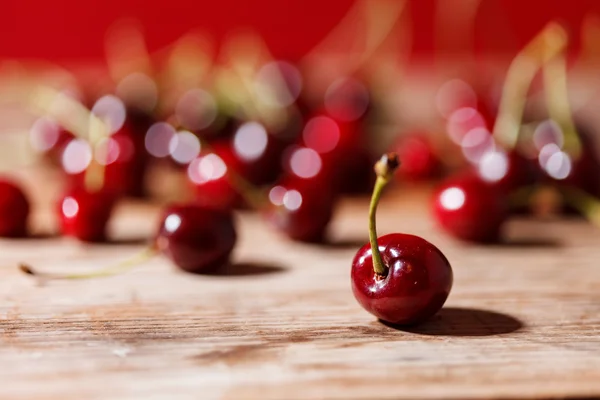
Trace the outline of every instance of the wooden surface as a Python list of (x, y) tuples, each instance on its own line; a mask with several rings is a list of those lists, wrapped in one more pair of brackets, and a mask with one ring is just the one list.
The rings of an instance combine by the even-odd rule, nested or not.
[[(110, 245), (83, 245), (58, 237), (0, 241), (0, 399), (164, 399), (421, 398), (552, 398), (600, 395), (600, 231), (581, 221), (512, 221), (508, 227), (509, 245), (478, 247), (461, 244), (437, 231), (427, 215), (427, 193), (406, 190), (386, 195), (379, 216), (380, 234), (401, 231), (421, 235), (437, 245), (448, 257), (454, 267), (455, 285), (445, 308), (427, 324), (405, 331), (382, 325), (358, 306), (349, 288), (349, 266), (356, 249), (366, 241), (366, 201), (350, 200), (342, 203), (331, 230), (332, 246), (310, 246), (287, 241), (265, 227), (256, 215), (239, 216), (240, 239), (229, 274), (218, 276), (195, 276), (176, 271), (165, 258), (155, 258), (125, 275), (88, 281), (54, 282), (40, 287), (13, 267), (20, 260), (51, 271), (90, 270), (114, 263), (140, 250), (144, 245), (137, 242), (153, 232), (158, 208), (148, 205), (125, 204), (119, 209), (111, 229), (119, 241)], [(33, 220), (41, 233), (53, 227), (50, 209), (42, 207)], [(50, 195), (39, 200), (49, 204)]]

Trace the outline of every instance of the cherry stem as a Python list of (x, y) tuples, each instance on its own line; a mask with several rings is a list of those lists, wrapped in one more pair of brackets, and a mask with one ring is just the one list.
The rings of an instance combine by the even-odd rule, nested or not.
[(573, 156), (578, 157), (581, 151), (581, 143), (573, 119), (568, 96), (567, 69), (565, 55), (560, 55), (555, 57), (544, 66), (543, 71), (544, 82), (546, 89), (545, 93), (546, 103), (550, 117), (560, 125), (563, 133), (565, 147)]
[(498, 115), (493, 130), (493, 135), (503, 141), (507, 148), (514, 148), (517, 143), (528, 90), (536, 74), (540, 68), (564, 49), (567, 43), (567, 35), (563, 27), (555, 23), (551, 23), (541, 31), (515, 58), (509, 67), (502, 92)]
[(369, 208), (369, 237), (372, 253), (373, 268), (376, 275), (382, 277), (387, 274), (387, 269), (382, 260), (377, 241), (376, 220), (376, 210), (381, 197), (382, 191), (391, 179), (395, 171), (400, 164), (396, 153), (389, 153), (382, 156), (380, 160), (375, 165), (374, 169), (377, 176)]
[(53, 280), (70, 280), (87, 279), (112, 276), (120, 274), (130, 270), (153, 257), (159, 252), (156, 246), (149, 246), (139, 253), (126, 260), (122, 261), (117, 264), (93, 272), (81, 274), (65, 274), (42, 272), (36, 270), (32, 267), (24, 263), (19, 264), (19, 269), (24, 273), (38, 278), (41, 282), (45, 282)]
[(565, 202), (573, 207), (580, 212), (591, 222), (595, 225), (600, 228), (600, 199), (578, 188), (570, 186), (559, 187), (559, 190), (563, 197)]

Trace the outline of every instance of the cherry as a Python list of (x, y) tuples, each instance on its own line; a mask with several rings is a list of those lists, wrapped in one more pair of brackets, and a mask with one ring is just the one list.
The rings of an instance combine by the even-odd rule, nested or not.
[(154, 242), (139, 253), (114, 265), (88, 273), (76, 273), (58, 274), (40, 271), (22, 262), (19, 266), (20, 270), (29, 275), (37, 277), (40, 281), (87, 279), (117, 275), (135, 267), (160, 253), (169, 258), (178, 268), (191, 273), (209, 273), (228, 263), (232, 251), (235, 245), (237, 236), (231, 212), (203, 207), (195, 204), (181, 204), (168, 206), (163, 213)]
[(89, 242), (102, 242), (107, 240), (107, 226), (116, 203), (116, 199), (112, 193), (103, 190), (97, 191), (90, 191), (81, 186), (77, 186), (67, 191), (59, 203), (59, 211), (61, 231), (63, 235), (74, 237), (82, 241)]
[(284, 168), (288, 172), (269, 190), (268, 203), (264, 215), (267, 221), (276, 229), (294, 240), (309, 242), (320, 242), (324, 240), (328, 224), (332, 217), (336, 200), (339, 192), (334, 179), (335, 170), (326, 166), (317, 152), (309, 148), (298, 147), (291, 150), (289, 159)]
[(314, 185), (314, 180), (295, 177), (289, 177), (271, 188), (269, 194), (269, 205), (266, 210), (265, 217), (268, 223), (276, 229), (294, 240), (316, 243), (324, 241), (328, 225), (332, 217), (335, 203), (333, 194), (326, 189), (322, 193), (319, 187)]
[(485, 181), (496, 187), (504, 193), (508, 194), (527, 186), (532, 185), (538, 180), (538, 169), (533, 161), (528, 159), (523, 156), (515, 149), (506, 152), (502, 150), (493, 150), (485, 153), (481, 158), (476, 166), (479, 177)]
[(27, 231), (27, 221), (30, 210), (30, 204), (22, 189), (13, 182), (7, 179), (0, 179), (0, 237), (22, 237), (26, 235)]
[(356, 299), (363, 308), (381, 320), (394, 324), (405, 325), (419, 323), (435, 314), (444, 304), (452, 288), (453, 275), (450, 263), (437, 247), (420, 237), (407, 234), (394, 233), (377, 238), (375, 212), (383, 188), (391, 178), (398, 165), (398, 158), (393, 152), (382, 158), (376, 165), (377, 178), (369, 212), (369, 232), (370, 242), (359, 249), (352, 262), (351, 278), (352, 290)]
[(210, 150), (203, 150), (199, 157), (193, 160), (188, 167), (188, 176), (195, 189), (198, 204), (208, 207), (217, 208), (225, 210), (236, 208), (242, 208), (246, 205), (244, 199), (232, 179), (235, 174), (239, 171), (243, 171), (243, 165), (240, 159), (236, 156), (232, 147), (228, 142), (217, 142), (212, 144)]
[(332, 182), (336, 183), (341, 193), (348, 194), (360, 194), (371, 190), (373, 183), (372, 174), (366, 173), (372, 164), (371, 156), (367, 150), (362, 129), (359, 121), (353, 120), (346, 120), (334, 117), (326, 111), (314, 113), (307, 121), (303, 130), (302, 137), (304, 146), (317, 152), (321, 158), (325, 169), (331, 169), (335, 176)]
[(187, 272), (197, 273), (213, 271), (228, 262), (232, 251), (236, 243), (237, 237), (231, 212), (209, 208), (192, 204), (174, 205), (167, 208), (162, 216), (159, 230), (156, 240), (157, 249), (171, 259), (176, 266)]
[(426, 137), (424, 133), (415, 132), (402, 136), (394, 146), (395, 150), (403, 162), (399, 169), (397, 176), (403, 180), (418, 181), (422, 181), (434, 178), (441, 172), (441, 163), (431, 143)]
[(508, 215), (508, 201), (503, 192), (496, 187), (482, 180), (473, 173), (467, 173), (462, 175), (448, 179), (436, 191), (433, 204), (433, 214), (439, 225), (446, 231), (463, 240), (485, 243), (499, 241), (501, 228)]
[[(115, 196), (125, 196), (142, 197), (145, 192), (145, 178), (148, 162), (148, 156), (144, 149), (143, 137), (133, 133), (129, 125), (125, 124), (122, 128), (102, 141), (96, 149), (95, 159), (104, 165), (104, 176), (103, 191), (111, 193)], [(85, 178), (85, 170), (88, 165), (83, 164), (74, 170), (70, 165), (81, 161), (81, 156), (69, 150), (69, 144), (80, 146), (82, 139), (73, 139), (68, 145), (63, 157), (63, 166), (67, 172), (77, 172), (69, 175), (72, 186), (81, 186)]]

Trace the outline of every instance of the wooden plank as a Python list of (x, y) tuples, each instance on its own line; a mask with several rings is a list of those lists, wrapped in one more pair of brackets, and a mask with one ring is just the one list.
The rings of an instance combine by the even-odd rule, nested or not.
[[(229, 275), (195, 276), (176, 271), (167, 260), (159, 257), (122, 276), (79, 282), (56, 282), (40, 287), (16, 271), (15, 264), (21, 260), (49, 270), (92, 270), (120, 260), (142, 249), (136, 238), (145, 238), (154, 230), (158, 208), (125, 203), (119, 210), (111, 229), (123, 243), (110, 245), (82, 245), (63, 238), (0, 240), (0, 383), (0, 399), (132, 399), (165, 398), (173, 399), (408, 398), (547, 398), (600, 395), (600, 231), (582, 221), (512, 221), (508, 227), (509, 245), (482, 247), (461, 244), (437, 231), (427, 213), (427, 192), (403, 190), (388, 193), (382, 204), (379, 222), (380, 234), (402, 231), (421, 235), (439, 246), (453, 264), (456, 283), (445, 308), (427, 324), (404, 331), (380, 324), (356, 304), (349, 287), (349, 265), (356, 249), (366, 241), (366, 200), (344, 200), (332, 226), (330, 246), (313, 246), (289, 242), (268, 229), (256, 215), (244, 214), (239, 217), (240, 240)], [(40, 231), (54, 225), (48, 195), (35, 218)]]

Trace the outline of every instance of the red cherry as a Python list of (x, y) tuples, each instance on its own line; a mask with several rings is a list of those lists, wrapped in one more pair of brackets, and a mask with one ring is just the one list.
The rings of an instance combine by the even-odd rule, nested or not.
[(354, 296), (363, 308), (380, 319), (395, 324), (412, 324), (420, 322), (432, 316), (443, 306), (450, 292), (453, 281), (452, 269), (447, 259), (437, 247), (420, 237), (406, 234), (395, 233), (379, 237), (377, 241), (386, 273), (383, 277), (374, 272), (372, 253), (370, 244), (365, 244), (357, 253), (352, 263), (351, 279)]
[(239, 192), (239, 189), (232, 180), (233, 176), (230, 174), (236, 174), (240, 171), (243, 171), (241, 160), (235, 156), (232, 148), (228, 142), (216, 142), (211, 145), (211, 149), (203, 151), (201, 155), (190, 163), (188, 167), (188, 176), (195, 189), (196, 194), (196, 198), (199, 204), (207, 207), (228, 210), (235, 208), (244, 207), (245, 203), (243, 198)]
[(0, 237), (22, 237), (26, 235), (27, 231), (27, 221), (30, 210), (30, 205), (28, 200), (21, 188), (9, 180), (5, 179), (0, 179)]
[(508, 215), (508, 202), (501, 190), (483, 181), (477, 176), (473, 174), (466, 174), (446, 180), (440, 187), (434, 195), (433, 214), (439, 225), (446, 231), (463, 240), (478, 242), (493, 242), (499, 240), (501, 228)]
[(227, 211), (212, 209), (197, 205), (186, 204), (188, 205), (175, 205), (166, 209), (162, 217), (156, 243), (158, 249), (173, 261), (175, 265), (185, 271), (195, 273), (210, 272), (227, 263), (237, 240), (232, 214)]
[(324, 241), (328, 225), (333, 215), (335, 200), (333, 193), (327, 190), (325, 186), (318, 186), (315, 179), (304, 179), (296, 177), (291, 178), (287, 177), (269, 191), (269, 205), (266, 210), (265, 215), (266, 220), (276, 229), (294, 240), (317, 243)]
[(125, 125), (122, 129), (112, 135), (109, 139), (109, 151), (117, 152), (117, 154), (109, 155), (108, 163), (105, 167), (105, 190), (110, 191), (116, 195), (125, 195), (137, 197), (142, 197), (145, 193), (145, 177), (149, 159), (147, 154), (144, 149), (144, 138), (132, 130), (129, 125)]
[(338, 119), (325, 112), (314, 113), (306, 123), (302, 133), (303, 144), (318, 153), (323, 163), (323, 168), (330, 169), (333, 177), (331, 182), (336, 184), (341, 192), (345, 194), (358, 194), (368, 192), (372, 187), (374, 181), (371, 172), (372, 159), (366, 148), (359, 121)]
[(81, 187), (77, 187), (68, 191), (63, 197), (59, 203), (59, 214), (62, 235), (74, 237), (80, 240), (88, 242), (99, 242), (106, 241), (107, 237), (107, 226), (113, 211), (116, 201), (115, 197), (111, 193), (104, 191), (91, 192)]
[[(145, 177), (149, 160), (144, 148), (144, 137), (133, 133), (129, 125), (125, 124), (122, 128), (99, 143), (93, 156), (104, 165), (104, 176), (103, 191), (109, 192), (114, 196), (129, 196), (140, 197), (144, 195), (145, 189)], [(74, 150), (76, 146), (81, 146), (82, 139), (73, 139), (67, 146), (67, 150), (63, 154), (63, 167), (69, 174), (72, 186), (82, 186), (86, 174), (85, 170), (91, 161), (90, 159), (84, 160), (81, 156), (81, 152), (71, 151), (71, 144)]]
[(536, 168), (535, 162), (524, 157), (515, 149), (508, 152), (501, 150), (496, 150), (490, 151), (483, 155), (476, 167), (479, 177), (507, 194), (529, 185), (533, 185), (536, 181), (538, 168)]
[(431, 143), (423, 133), (411, 133), (400, 138), (394, 148), (398, 155), (403, 162), (399, 169), (397, 176), (403, 180), (418, 181), (422, 181), (434, 178), (438, 175), (441, 170), (441, 163)]
[(357, 253), (352, 262), (351, 279), (353, 294), (363, 308), (380, 319), (389, 323), (405, 325), (421, 322), (436, 313), (444, 304), (452, 288), (453, 274), (449, 262), (439, 249), (424, 239), (413, 235), (394, 233), (377, 238), (375, 212), (383, 189), (398, 166), (398, 159), (394, 152), (381, 158), (376, 167), (377, 178), (369, 211), (369, 234), (370, 242), (362, 247)]
[(339, 192), (334, 179), (336, 171), (325, 164), (317, 152), (312, 149), (304, 147), (291, 148), (283, 170), (287, 172), (278, 183), (271, 188), (268, 198), (269, 202), (264, 215), (267, 221), (276, 229), (282, 232), (292, 239), (307, 242), (322, 242), (325, 238), (326, 230), (333, 213), (335, 203)]

